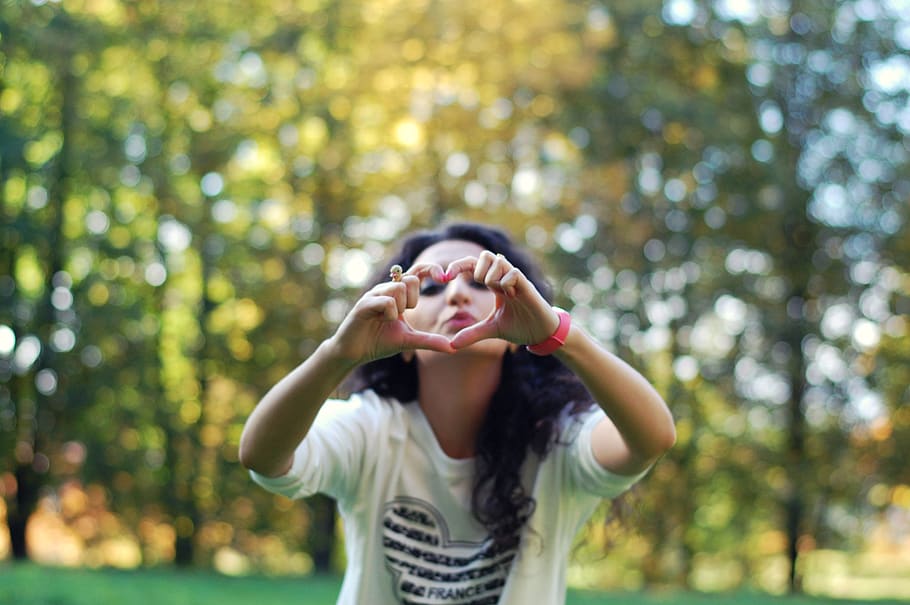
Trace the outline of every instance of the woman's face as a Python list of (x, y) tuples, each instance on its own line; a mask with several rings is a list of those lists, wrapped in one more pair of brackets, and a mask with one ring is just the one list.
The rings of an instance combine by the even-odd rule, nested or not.
[[(416, 307), (405, 311), (405, 320), (416, 330), (436, 333), (451, 337), (459, 331), (484, 319), (494, 310), (496, 299), (495, 294), (482, 283), (475, 282), (470, 274), (462, 273), (447, 283), (441, 284), (426, 277), (421, 283), (420, 294)], [(477, 256), (485, 249), (474, 242), (462, 240), (444, 240), (428, 247), (415, 258), (415, 264), (434, 263), (440, 265), (444, 271), (451, 262), (467, 256)], [(467, 352), (493, 354), (501, 357), (508, 346), (508, 342), (498, 339), (489, 339), (477, 343), (463, 350)], [(417, 351), (418, 355), (432, 353), (428, 351)]]

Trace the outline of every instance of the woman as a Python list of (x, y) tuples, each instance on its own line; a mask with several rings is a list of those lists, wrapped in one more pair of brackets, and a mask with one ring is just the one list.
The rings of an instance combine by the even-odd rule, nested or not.
[[(474, 224), (459, 224), (410, 236), (390, 263), (408, 270), (387, 272), (358, 300), (331, 338), (268, 392), (250, 416), (241, 439), (240, 458), (259, 485), (295, 499), (323, 491), (336, 499), (344, 521), (348, 564), (338, 604), (557, 604), (565, 601), (567, 557), (575, 535), (603, 497), (615, 497), (634, 483), (675, 442), (675, 429), (667, 405), (643, 377), (572, 324), (568, 314), (553, 307), (539, 269), (498, 229)], [(354, 394), (347, 400), (328, 399), (347, 377)]]

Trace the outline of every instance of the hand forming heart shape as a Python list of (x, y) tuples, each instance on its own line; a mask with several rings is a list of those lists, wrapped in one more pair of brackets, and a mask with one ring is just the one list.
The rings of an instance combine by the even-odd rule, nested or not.
[(494, 295), (495, 299), (492, 310), (472, 325), (463, 325), (450, 341), (454, 349), (462, 349), (482, 340), (497, 338), (517, 344), (534, 344), (545, 340), (559, 326), (559, 319), (555, 312), (530, 280), (502, 254), (495, 254), (484, 250), (480, 255), (463, 257), (450, 263), (445, 270), (429, 263), (412, 267), (408, 272), (418, 276), (439, 274), (445, 284), (463, 275), (474, 284), (479, 284)]
[[(503, 256), (484, 251), (478, 256), (467, 256), (451, 262), (446, 269), (435, 263), (421, 263), (413, 265), (394, 280), (377, 284), (360, 299), (342, 323), (333, 339), (339, 355), (354, 364), (386, 357), (404, 351), (420, 349), (451, 353), (483, 340), (496, 338), (519, 344), (535, 343), (546, 339), (558, 326), (558, 316), (526, 276)], [(471, 325), (461, 325), (459, 331), (448, 336), (421, 324), (416, 330), (405, 318), (406, 311), (416, 309), (421, 297), (421, 282), (431, 281), (442, 287), (463, 275), (464, 281), (483, 285), (495, 298), (492, 308), (487, 315)], [(469, 314), (458, 317), (462, 324), (467, 324)]]

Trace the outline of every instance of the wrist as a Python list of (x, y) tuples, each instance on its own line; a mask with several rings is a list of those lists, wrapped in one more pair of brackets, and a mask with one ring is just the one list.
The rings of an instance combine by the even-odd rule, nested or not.
[(553, 307), (558, 319), (558, 325), (550, 336), (545, 340), (539, 343), (526, 346), (527, 350), (533, 354), (542, 356), (549, 355), (561, 348), (565, 343), (571, 327), (571, 317), (568, 312), (557, 307)]
[(335, 335), (323, 341), (317, 348), (317, 352), (322, 354), (326, 360), (341, 370), (346, 373), (352, 370), (363, 363), (361, 359), (355, 355), (347, 351)]

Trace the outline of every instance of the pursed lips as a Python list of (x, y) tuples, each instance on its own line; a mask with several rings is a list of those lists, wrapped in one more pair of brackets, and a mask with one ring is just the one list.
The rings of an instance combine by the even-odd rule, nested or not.
[(442, 323), (449, 328), (461, 329), (474, 324), (478, 320), (471, 314), (464, 311), (458, 311)]

